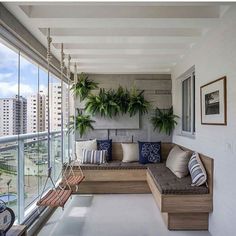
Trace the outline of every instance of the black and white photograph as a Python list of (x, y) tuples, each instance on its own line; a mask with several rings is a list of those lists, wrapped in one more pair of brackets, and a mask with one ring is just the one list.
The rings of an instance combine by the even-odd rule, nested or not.
[(219, 94), (219, 90), (218, 90), (216, 91), (215, 91), (211, 93), (205, 95), (205, 113), (206, 115), (210, 115), (219, 114), (220, 112)]
[(201, 93), (201, 124), (206, 125), (226, 125), (227, 123), (227, 104), (226, 77), (223, 77), (208, 83), (200, 87)]

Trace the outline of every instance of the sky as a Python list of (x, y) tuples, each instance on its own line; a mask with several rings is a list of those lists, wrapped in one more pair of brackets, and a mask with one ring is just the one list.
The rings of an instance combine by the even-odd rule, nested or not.
[[(12, 50), (6, 46), (0, 41), (0, 98), (11, 98), (18, 94), (18, 53)], [(34, 64), (24, 57), (20, 55), (20, 95), (26, 97), (33, 94), (37, 93), (38, 89), (38, 68), (37, 64)], [(39, 73), (39, 90), (43, 90), (46, 91), (47, 85), (47, 72), (40, 68)]]

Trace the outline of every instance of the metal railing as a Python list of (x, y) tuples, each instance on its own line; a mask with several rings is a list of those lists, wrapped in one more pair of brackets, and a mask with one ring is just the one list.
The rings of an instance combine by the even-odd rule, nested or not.
[[(32, 178), (29, 173), (25, 175), (26, 170), (31, 171), (28, 163), (35, 159), (33, 159), (34, 154), (39, 156), (39, 149), (31, 147), (37, 143), (44, 143), (45, 147), (48, 148), (48, 143), (46, 142), (49, 137), (49, 143), (52, 148), (49, 157), (47, 153), (43, 154), (43, 150), (40, 154), (41, 156), (46, 155), (47, 162), (50, 162), (51, 166), (53, 160), (55, 165), (56, 161), (58, 167), (62, 164), (63, 160), (63, 151), (59, 151), (64, 149), (62, 148), (61, 136), (62, 132), (61, 131), (53, 131), (48, 134), (48, 131), (36, 133), (29, 133), (17, 135), (13, 135), (0, 137), (0, 151), (1, 157), (0, 161), (3, 165), (2, 171), (8, 171), (8, 176), (11, 171), (15, 170), (14, 178), (17, 178), (16, 182), (17, 202), (15, 212), (17, 215), (17, 219), (18, 223), (22, 223), (25, 218), (25, 211), (27, 206), (37, 199), (38, 193), (31, 193), (33, 199), (29, 199), (27, 205), (26, 202), (27, 195), (25, 191), (25, 178), (27, 177), (35, 180), (30, 182), (37, 182), (36, 178), (43, 180), (44, 175), (39, 175), (39, 170)], [(9, 169), (7, 170), (7, 166), (4, 160), (8, 160), (16, 166), (12, 169), (9, 163)], [(58, 142), (60, 143), (60, 149), (56, 150), (52, 147)], [(55, 151), (60, 152), (60, 157), (61, 158), (55, 159), (57, 155)], [(15, 153), (13, 158), (10, 153), (13, 149)], [(38, 181), (38, 186), (34, 187), (40, 189), (41, 186)], [(68, 134), (66, 129), (64, 135)], [(47, 168), (47, 164), (46, 166), (41, 168)], [(29, 160), (29, 155), (32, 160)], [(30, 189), (31, 185), (27, 188)], [(40, 165), (38, 163), (34, 165)], [(5, 157), (2, 155), (4, 153)], [(27, 159), (27, 163), (25, 163)], [(27, 158), (26, 157), (27, 153)]]

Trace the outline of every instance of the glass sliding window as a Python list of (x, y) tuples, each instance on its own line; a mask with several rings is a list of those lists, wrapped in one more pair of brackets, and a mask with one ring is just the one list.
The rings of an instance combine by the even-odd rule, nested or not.
[[(17, 218), (18, 212), (18, 174), (17, 170), (18, 166), (18, 145), (19, 123), (19, 115), (16, 108), (18, 105), (18, 79), (19, 77), (18, 72), (19, 52), (0, 39), (0, 107), (0, 199), (7, 203), (8, 206), (12, 208)], [(13, 141), (9, 142), (5, 140), (6, 136), (11, 137)]]
[(21, 107), (21, 134), (27, 133), (27, 137), (19, 141), (23, 142), (24, 148), (24, 171), (24, 190), (24, 205), (26, 210), (38, 197), (38, 175), (39, 145), (38, 138), (39, 124), (38, 119), (39, 115), (39, 111), (38, 82), (39, 72), (38, 65), (21, 53), (20, 62), (20, 82), (19, 89), (20, 93), (19, 99)]
[(62, 90), (61, 81), (53, 75), (51, 75), (50, 78), (49, 88), (49, 92), (50, 120), (49, 118), (51, 137), (51, 164), (53, 168), (53, 177), (56, 182), (59, 179), (61, 171), (62, 165), (62, 153), (61, 144), (62, 146), (61, 137), (61, 133), (62, 121), (61, 117), (62, 111)]
[(68, 131), (69, 119), (69, 87), (67, 83), (63, 82), (63, 94), (62, 98), (63, 110), (63, 135), (64, 135), (63, 139), (64, 143), (63, 154), (63, 160), (64, 162), (68, 162), (69, 158), (69, 135)]
[[(39, 113), (38, 120), (38, 125), (39, 129), (38, 136), (38, 164), (37, 162), (38, 170), (38, 191), (39, 195), (40, 195), (43, 189), (44, 184), (46, 180), (48, 169), (48, 139), (47, 135), (48, 131), (48, 76), (47, 72), (44, 68), (40, 67), (39, 68), (39, 88), (38, 95), (39, 105), (38, 109)], [(42, 133), (46, 133), (43, 136)]]
[(194, 134), (195, 130), (195, 74), (196, 73), (192, 72), (182, 81), (182, 131), (183, 133)]

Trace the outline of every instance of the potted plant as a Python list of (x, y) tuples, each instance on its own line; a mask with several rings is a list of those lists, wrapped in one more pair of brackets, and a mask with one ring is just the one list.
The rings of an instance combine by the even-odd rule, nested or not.
[(149, 106), (150, 108), (150, 103), (146, 100), (145, 99), (143, 94), (144, 92), (144, 90), (143, 90), (140, 92), (136, 91), (138, 90), (134, 88), (131, 91), (130, 95), (130, 99), (129, 104), (128, 111), (131, 117), (138, 113), (141, 115), (142, 115), (148, 112)]
[(83, 113), (80, 111), (78, 111), (78, 115), (74, 118), (74, 116), (71, 116), (71, 120), (69, 124), (68, 132), (75, 132), (73, 131), (78, 130), (80, 137), (81, 138), (88, 130), (92, 130), (94, 129), (92, 123), (96, 122), (95, 121), (91, 119), (90, 120), (90, 115), (81, 114)]
[(114, 90), (111, 90), (105, 91), (105, 89), (100, 89), (99, 94), (97, 95), (89, 95), (85, 107), (86, 112), (87, 112), (93, 115), (99, 114), (103, 117), (109, 117), (111, 118), (119, 113), (119, 107), (115, 99), (115, 94), (116, 94)]
[(83, 101), (89, 94), (91, 90), (98, 88), (98, 83), (95, 82), (91, 80), (89, 80), (88, 75), (82, 72), (78, 77), (78, 82), (74, 84), (73, 85), (71, 89), (75, 95), (75, 96), (80, 98), (80, 101)]
[(163, 110), (156, 108), (155, 113), (156, 114), (152, 117), (151, 118), (151, 122), (154, 128), (154, 130), (159, 129), (159, 132), (162, 132), (167, 134), (170, 135), (174, 129), (177, 124), (176, 118), (180, 118), (178, 116), (173, 113), (173, 107), (171, 107), (171, 108)]

